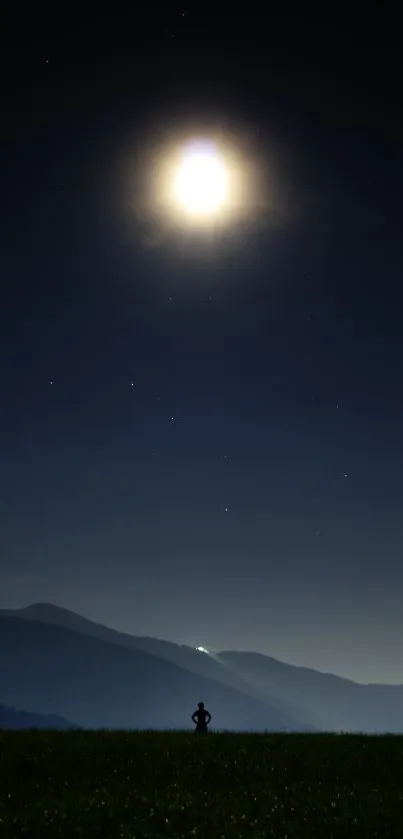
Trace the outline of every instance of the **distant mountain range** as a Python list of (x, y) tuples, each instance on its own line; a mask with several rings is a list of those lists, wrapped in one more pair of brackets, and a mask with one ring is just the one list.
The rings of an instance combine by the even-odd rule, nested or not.
[(263, 731), (342, 730), (403, 732), (403, 686), (361, 685), (345, 679), (306, 668), (292, 666), (261, 654), (230, 651), (210, 653), (154, 638), (127, 635), (93, 622), (73, 612), (48, 604), (36, 604), (20, 610), (0, 610), (0, 702), (27, 709), (34, 714), (56, 715), (79, 726), (93, 728), (191, 728), (190, 716), (199, 700), (203, 700), (213, 715), (212, 728), (218, 729)]

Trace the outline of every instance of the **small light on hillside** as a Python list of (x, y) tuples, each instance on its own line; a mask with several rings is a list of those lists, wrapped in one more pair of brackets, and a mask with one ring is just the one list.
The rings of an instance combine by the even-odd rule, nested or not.
[(205, 648), (202, 646), (198, 646), (197, 645), (196, 650), (206, 654), (209, 654), (209, 651)]

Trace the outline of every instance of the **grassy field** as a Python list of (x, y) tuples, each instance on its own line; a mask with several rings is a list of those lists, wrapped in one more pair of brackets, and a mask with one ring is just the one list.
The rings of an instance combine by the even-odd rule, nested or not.
[(161, 732), (128, 733), (124, 732), (0, 732), (0, 839), (48, 837), (136, 837), (202, 837), (206, 839), (277, 837), (281, 838), (338, 839), (369, 837), (393, 837), (403, 839), (403, 737), (386, 736), (372, 737), (349, 735), (257, 735), (220, 733), (197, 737), (189, 733)]

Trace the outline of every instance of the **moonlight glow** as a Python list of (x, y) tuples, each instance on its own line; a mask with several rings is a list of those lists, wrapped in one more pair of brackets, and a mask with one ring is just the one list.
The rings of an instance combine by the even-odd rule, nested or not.
[(199, 216), (214, 215), (223, 208), (228, 198), (228, 174), (224, 159), (212, 144), (194, 144), (185, 149), (179, 161), (174, 180), (174, 194), (180, 206), (193, 215)]
[(166, 242), (170, 239), (179, 241), (183, 232), (201, 232), (199, 242), (204, 241), (203, 235), (222, 233), (239, 226), (240, 234), (260, 217), (265, 201), (263, 171), (250, 136), (227, 130), (223, 127), (199, 132), (196, 125), (193, 131), (161, 130), (159, 138), (154, 141), (137, 160), (135, 178), (136, 193), (133, 206), (141, 223), (150, 222), (149, 239), (157, 244)]

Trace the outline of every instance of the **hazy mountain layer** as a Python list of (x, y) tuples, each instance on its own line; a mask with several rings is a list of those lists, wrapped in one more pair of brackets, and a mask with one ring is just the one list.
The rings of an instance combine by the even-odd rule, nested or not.
[(38, 603), (16, 611), (0, 611), (0, 615), (6, 615), (58, 625), (98, 639), (107, 641), (132, 649), (138, 649), (167, 660), (185, 669), (236, 689), (276, 708), (304, 725), (314, 724), (308, 709), (299, 707), (297, 703), (288, 702), (284, 697), (278, 697), (274, 694), (268, 696), (268, 691), (248, 682), (222, 660), (213, 654), (206, 654), (188, 646), (145, 636), (134, 636), (114, 630), (89, 620), (69, 610), (45, 603)]
[(60, 626), (3, 615), (0, 619), (0, 647), (1, 699), (5, 704), (29, 708), (34, 712), (60, 715), (79, 725), (88, 727), (181, 728), (191, 727), (190, 716), (200, 698), (211, 708), (215, 728), (242, 730), (297, 730), (304, 725), (276, 709), (248, 695), (180, 667), (167, 660), (145, 652), (94, 638)]
[(219, 659), (245, 680), (270, 696), (274, 693), (288, 703), (298, 703), (301, 716), (305, 718), (305, 711), (309, 711), (309, 717), (319, 728), (373, 732), (403, 732), (403, 686), (370, 684), (364, 685), (330, 674), (322, 673), (312, 669), (289, 665), (267, 656), (251, 652), (226, 651), (219, 653)]
[[(190, 647), (154, 638), (133, 636), (113, 630), (67, 610), (48, 604), (33, 604), (24, 610), (0, 612), (3, 618), (15, 616), (24, 621), (33, 621), (61, 627), (119, 648), (145, 655), (160, 662), (177, 666), (187, 673), (186, 689), (191, 685), (190, 692), (198, 686), (206, 703), (213, 705), (214, 690), (221, 688), (232, 688), (237, 696), (256, 701), (260, 715), (265, 704), (270, 717), (269, 727), (309, 728), (313, 726), (327, 730), (354, 730), (372, 732), (403, 732), (403, 686), (375, 685), (362, 685), (346, 679), (307, 668), (289, 665), (268, 656), (252, 652), (225, 651), (208, 655)], [(154, 671), (155, 661), (151, 667), (153, 683), (158, 691), (158, 680), (171, 678), (170, 671), (164, 669), (157, 675)], [(223, 727), (224, 712), (219, 698), (219, 722), (215, 721), (218, 727)], [(259, 723), (244, 722), (243, 727), (261, 727), (259, 715)], [(185, 709), (179, 715), (185, 713), (181, 724), (187, 724)], [(193, 694), (188, 701), (195, 702), (197, 697)], [(185, 691), (185, 682), (181, 683), (180, 690)], [(201, 682), (194, 681), (196, 676), (201, 677)], [(151, 726), (159, 725), (154, 719)]]

